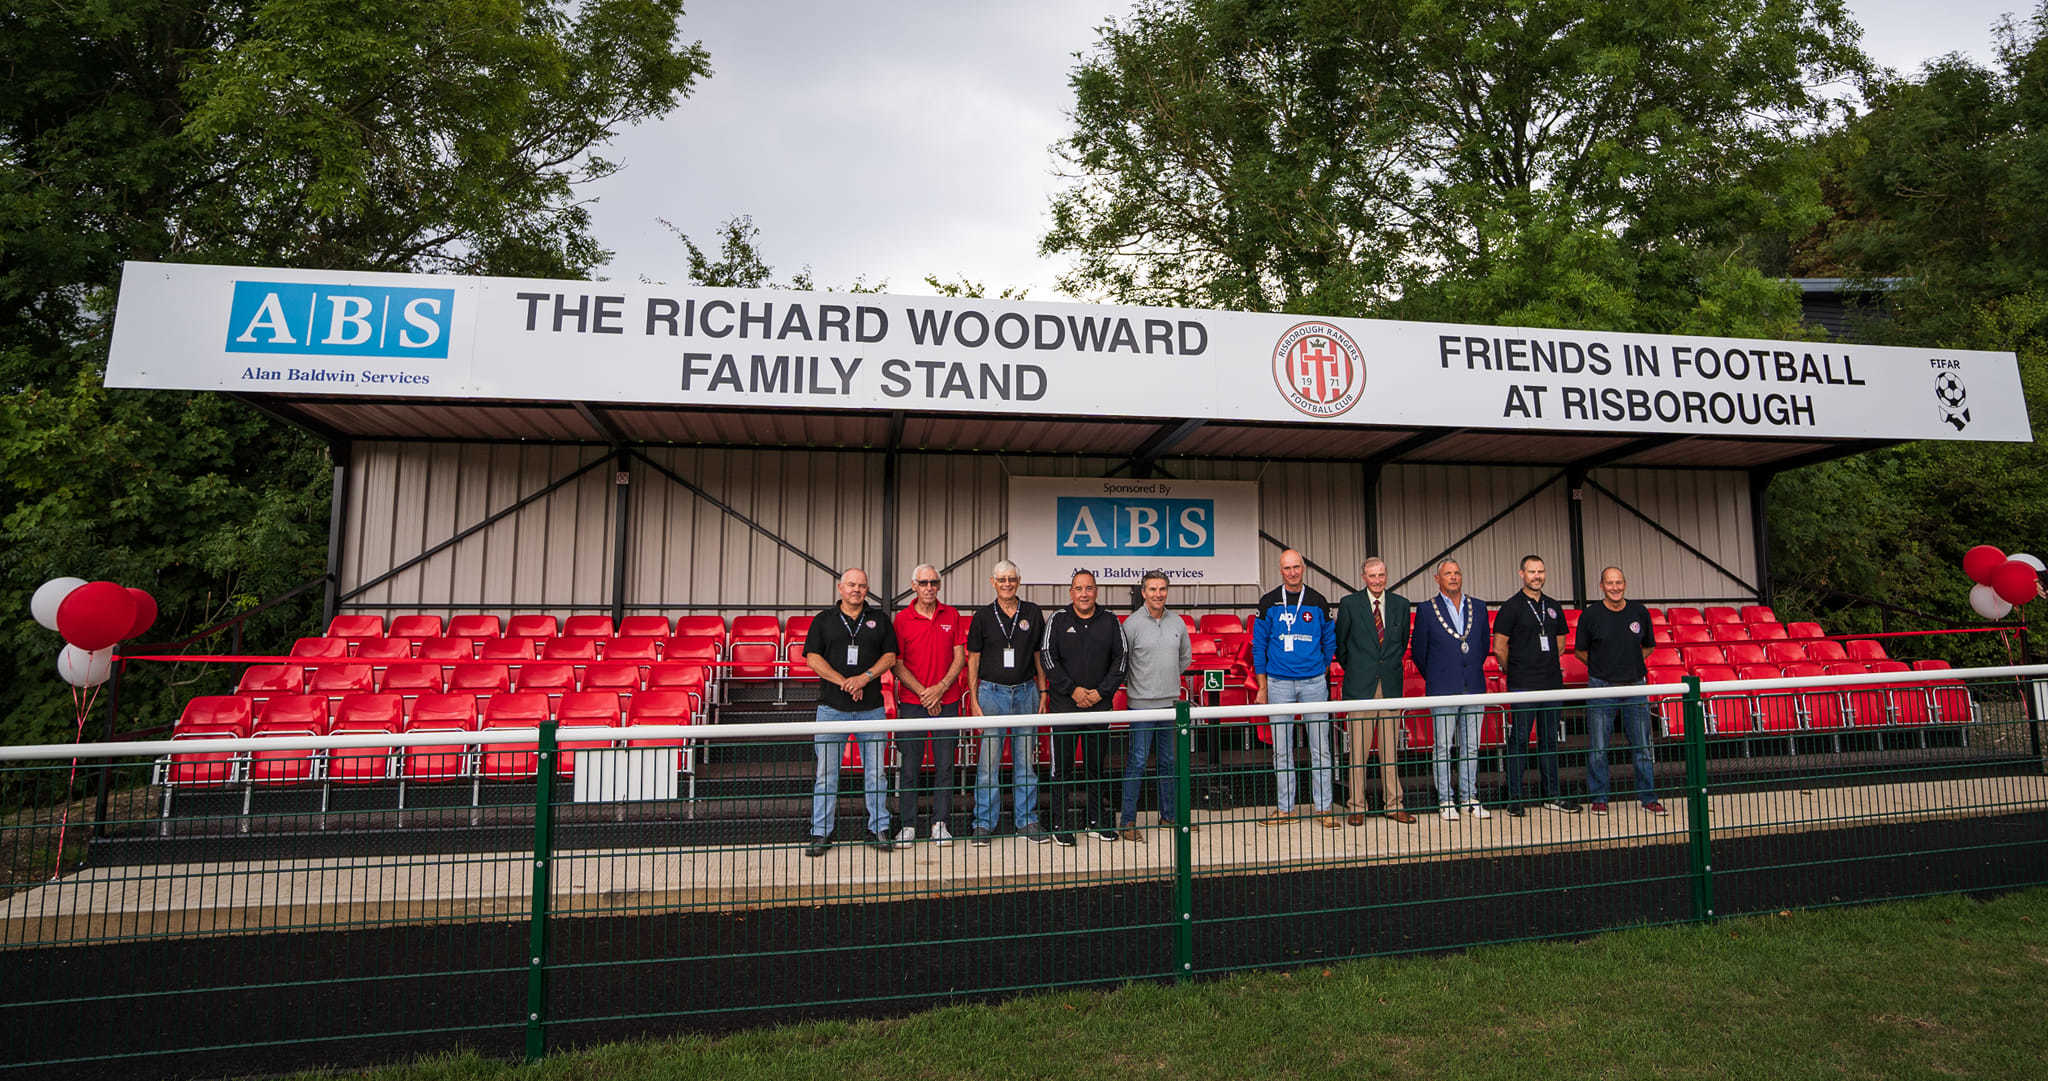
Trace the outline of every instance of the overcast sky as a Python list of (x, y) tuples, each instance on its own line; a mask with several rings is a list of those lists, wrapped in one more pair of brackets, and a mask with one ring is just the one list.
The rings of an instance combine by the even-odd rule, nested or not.
[[(582, 193), (593, 198), (596, 236), (616, 253), (605, 277), (678, 281), (685, 278), (683, 248), (661, 223), (665, 218), (709, 249), (720, 222), (739, 213), (753, 216), (765, 257), (781, 280), (808, 263), (821, 287), (885, 280), (891, 293), (928, 293), (925, 274), (1030, 289), (1030, 299), (1058, 300), (1053, 283), (1063, 265), (1037, 256), (1051, 194), (1060, 187), (1049, 147), (1066, 132), (1074, 54), (1089, 50), (1103, 21), (1129, 9), (1118, 0), (1036, 0), (1028, 4), (919, 0), (841, 3), (758, 0), (744, 4), (698, 0), (683, 19), (685, 38), (701, 39), (710, 54), (714, 75), (666, 119), (626, 132), (607, 151), (626, 168)], [(2009, 0), (1849, 0), (1865, 31), (1864, 47), (1879, 63), (1905, 71), (1951, 50), (1989, 60), (1994, 22), (2004, 13), (2032, 10)]]

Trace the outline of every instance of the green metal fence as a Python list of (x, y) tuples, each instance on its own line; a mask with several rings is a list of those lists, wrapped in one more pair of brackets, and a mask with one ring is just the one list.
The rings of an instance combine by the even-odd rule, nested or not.
[[(2048, 883), (2048, 790), (2038, 732), (2044, 667), (1351, 703), (1329, 708), (1397, 713), (1399, 820), (1375, 756), (1354, 788), (1347, 743), (1372, 742), (1371, 722), (1273, 724), (1280, 707), (1212, 706), (1015, 721), (1059, 733), (1014, 743), (952, 735), (997, 719), (938, 722), (933, 767), (892, 759), (884, 724), (758, 724), (616, 730), (561, 728), (88, 746), (82, 763), (113, 770), (107, 816), (94, 819), (85, 768), (69, 783), (73, 748), (0, 748), (0, 798), (63, 790), (0, 825), (0, 1069), (95, 1077), (117, 1063), (172, 1077), (371, 1063), (454, 1046), (536, 1058), (550, 1047), (679, 1030), (720, 1031), (803, 1017), (870, 1016), (1046, 988), (1167, 980), (1822, 905)], [(1461, 799), (1457, 749), (1448, 756), (1451, 802), (1440, 803), (1432, 758), (1438, 707), (1477, 706), (1476, 809)], [(1652, 719), (1646, 786), (1622, 724), (1602, 756), (1589, 749), (1589, 715), (1641, 694)], [(1515, 708), (1563, 731), (1557, 791), (1548, 791), (1539, 756), (1506, 753)], [(1142, 778), (1126, 821), (1123, 773), (1138, 724), (1175, 752), (1172, 771)], [(887, 832), (871, 838), (865, 766), (881, 760)], [(1274, 741), (1293, 749), (1293, 814), (1283, 817)], [(1605, 816), (1590, 811), (1589, 768), (1611, 758)], [(1037, 778), (1037, 832), (1015, 815), (1022, 778)], [(837, 818), (827, 851), (809, 855), (816, 807)], [(821, 739), (839, 778), (817, 799)], [(1502, 795), (1508, 765), (1525, 767), (1519, 799)], [(933, 835), (942, 796), (951, 840)], [(950, 776), (936, 766), (945, 746), (959, 755)], [(1310, 739), (1331, 744), (1327, 778)]]

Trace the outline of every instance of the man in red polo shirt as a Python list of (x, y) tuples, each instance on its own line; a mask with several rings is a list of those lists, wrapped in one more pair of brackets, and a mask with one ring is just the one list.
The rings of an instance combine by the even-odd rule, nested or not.
[[(940, 573), (932, 564), (920, 564), (912, 573), (915, 600), (895, 615), (894, 624), (899, 646), (895, 672), (900, 720), (929, 717), (958, 717), (964, 689), (965, 650), (961, 640), (965, 624), (955, 608), (939, 603)], [(924, 757), (929, 743), (935, 770), (931, 791), (933, 813), (930, 837), (939, 847), (953, 844), (948, 823), (956, 778), (955, 768), (959, 731), (898, 731), (896, 738), (899, 757), (898, 804), (900, 827), (895, 840), (908, 842), (915, 839)]]

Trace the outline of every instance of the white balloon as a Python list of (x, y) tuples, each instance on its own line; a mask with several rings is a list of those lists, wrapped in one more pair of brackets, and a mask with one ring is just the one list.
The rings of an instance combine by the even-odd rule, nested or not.
[(48, 630), (57, 631), (57, 612), (64, 599), (74, 590), (86, 584), (84, 579), (66, 576), (52, 579), (37, 588), (31, 599), (31, 612), (36, 621)]
[(104, 683), (112, 676), (113, 646), (89, 652), (67, 644), (57, 657), (57, 670), (61, 678), (73, 686), (84, 688), (94, 687)]
[(2037, 557), (2030, 554), (2016, 554), (2008, 558), (2025, 563), (2034, 568), (2037, 574), (2048, 572), (2048, 565)]
[(2005, 618), (2012, 610), (2013, 606), (1998, 595), (1990, 585), (1978, 585), (1973, 587), (1970, 593), (1970, 605), (1984, 619), (1997, 620)]

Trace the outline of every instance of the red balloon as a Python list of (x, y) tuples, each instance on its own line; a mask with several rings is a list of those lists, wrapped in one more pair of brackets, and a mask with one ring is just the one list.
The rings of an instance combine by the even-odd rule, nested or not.
[(112, 646), (121, 640), (135, 620), (135, 601), (126, 589), (113, 582), (99, 581), (89, 583), (72, 591), (58, 608), (57, 621), (59, 632), (68, 643), (88, 652)]
[(158, 618), (158, 606), (152, 595), (141, 589), (133, 587), (127, 587), (126, 591), (135, 603), (135, 615), (131, 625), (123, 636), (123, 640), (131, 640), (138, 637), (150, 628)]
[(1993, 575), (2007, 562), (2007, 555), (1997, 548), (1989, 545), (1978, 545), (1968, 550), (1963, 557), (1962, 568), (1974, 584), (1993, 585)]
[(2034, 600), (2038, 596), (2039, 582), (2035, 570), (2029, 565), (2016, 560), (2010, 560), (1995, 570), (1990, 584), (2001, 598), (2014, 605), (2020, 605)]

